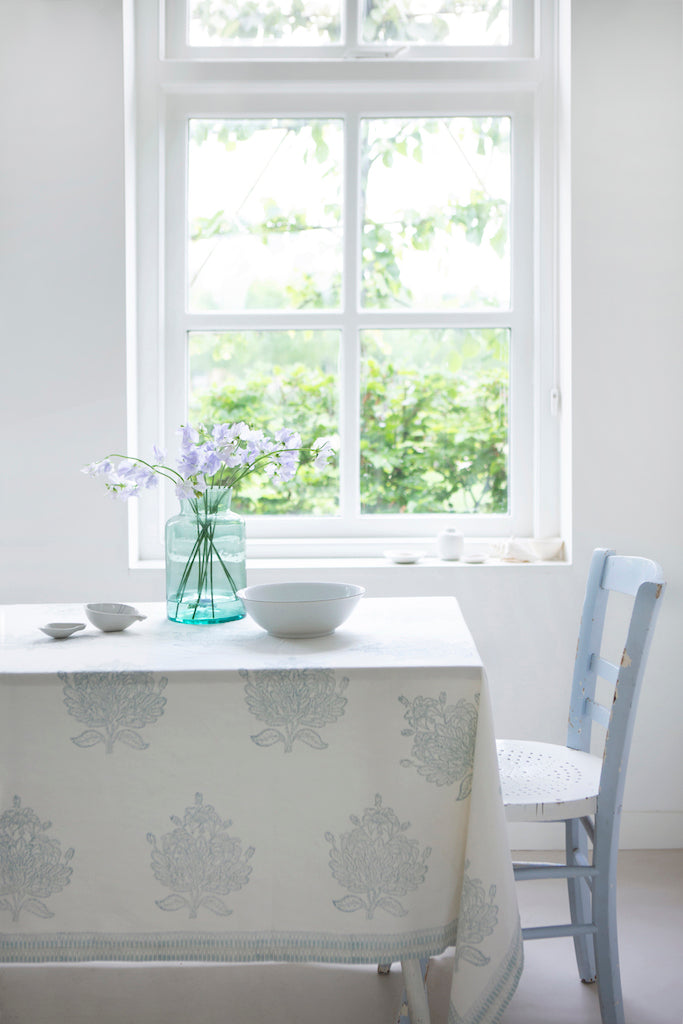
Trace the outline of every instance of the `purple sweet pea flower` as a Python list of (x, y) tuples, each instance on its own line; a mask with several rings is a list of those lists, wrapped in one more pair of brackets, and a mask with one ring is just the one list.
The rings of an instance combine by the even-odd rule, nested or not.
[(275, 433), (275, 440), (289, 449), (300, 449), (302, 445), (301, 435), (297, 432), (285, 428)]
[(93, 462), (83, 467), (81, 472), (94, 477), (113, 474), (115, 468), (112, 462), (108, 459), (104, 459), (104, 460)]
[(244, 422), (235, 424), (219, 424), (214, 426), (212, 430), (212, 436), (214, 441), (217, 446), (222, 447), (233, 444), (239, 438), (240, 432), (245, 426)]
[(221, 459), (215, 448), (211, 443), (208, 442), (198, 449), (199, 461), (199, 471), (206, 476), (212, 476), (216, 474), (221, 467), (222, 463)]
[(178, 471), (186, 479), (198, 472), (199, 468), (199, 453), (196, 447), (192, 446), (182, 447), (178, 457), (177, 464)]
[(175, 487), (175, 492), (178, 499), (192, 499), (195, 495), (195, 490), (192, 484), (188, 482), (178, 482)]
[(299, 451), (286, 449), (277, 454), (276, 458), (278, 462), (277, 471), (277, 478), (285, 482), (291, 480), (295, 475), (298, 467), (299, 459)]
[(177, 432), (181, 439), (181, 445), (183, 448), (191, 446), (196, 444), (199, 438), (197, 430), (189, 425), (183, 425)]
[(328, 461), (334, 454), (334, 449), (332, 448), (331, 441), (327, 438), (319, 438), (314, 442), (313, 449), (318, 451), (313, 464), (316, 469), (322, 469), (326, 468)]

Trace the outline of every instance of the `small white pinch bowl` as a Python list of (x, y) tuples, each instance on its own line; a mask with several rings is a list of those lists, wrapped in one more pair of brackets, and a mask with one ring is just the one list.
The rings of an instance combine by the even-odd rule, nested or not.
[(43, 633), (55, 639), (66, 639), (76, 632), (86, 628), (85, 623), (65, 622), (52, 622), (42, 626), (38, 627)]
[(112, 603), (92, 603), (85, 606), (85, 612), (90, 622), (101, 631), (112, 632), (124, 630), (134, 622), (146, 619), (146, 615), (141, 615), (134, 607), (126, 604)]
[(561, 538), (558, 537), (554, 538), (534, 539), (529, 541), (531, 549), (538, 560), (552, 560), (557, 558), (560, 554), (563, 546), (563, 542)]
[(346, 620), (365, 593), (365, 588), (352, 584), (328, 582), (291, 582), (289, 583), (261, 584), (244, 588), (238, 592), (248, 614), (260, 626), (273, 636), (290, 639), (319, 637), (331, 634)]
[(420, 552), (408, 550), (389, 550), (384, 552), (384, 555), (387, 559), (395, 564), (415, 564), (421, 560), (422, 556)]

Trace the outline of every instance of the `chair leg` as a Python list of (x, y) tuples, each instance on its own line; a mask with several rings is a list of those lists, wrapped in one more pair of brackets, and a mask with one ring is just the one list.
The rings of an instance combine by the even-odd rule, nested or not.
[[(567, 879), (571, 921), (574, 925), (592, 922), (591, 895), (587, 882), (582, 878)], [(578, 970), (581, 980), (586, 983), (594, 983), (597, 977), (593, 937), (589, 935), (574, 936), (575, 952)], [(576, 858), (577, 853), (587, 857), (587, 837), (578, 820), (573, 819), (566, 822), (566, 861), (568, 865), (577, 863)]]
[(430, 1024), (430, 1016), (426, 986), (426, 977), (429, 959), (425, 958), (420, 960), (411, 958), (401, 961), (408, 1013), (407, 1021), (402, 1011), (400, 1019), (400, 1024), (408, 1021), (412, 1024)]
[(594, 938), (599, 998), (602, 1024), (624, 1024), (623, 1000), (620, 975), (616, 915), (616, 855), (610, 859), (609, 869), (601, 872), (594, 878), (593, 899), (593, 915), (597, 930)]

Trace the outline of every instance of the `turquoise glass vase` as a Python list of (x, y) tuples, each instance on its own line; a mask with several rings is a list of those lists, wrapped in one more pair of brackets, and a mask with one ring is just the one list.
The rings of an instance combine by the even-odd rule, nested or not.
[(231, 490), (226, 488), (209, 488), (200, 496), (181, 500), (181, 512), (168, 520), (165, 533), (167, 615), (170, 620), (185, 623), (208, 624), (236, 620), (245, 617), (245, 609), (236, 592), (246, 586), (245, 521), (230, 510)]

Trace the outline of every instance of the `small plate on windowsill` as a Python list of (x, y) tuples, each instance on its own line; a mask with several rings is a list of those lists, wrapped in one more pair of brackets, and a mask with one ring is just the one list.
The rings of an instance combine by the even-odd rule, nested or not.
[(404, 550), (391, 550), (384, 552), (384, 556), (389, 560), (395, 564), (415, 564), (420, 561), (423, 555), (419, 552)]

